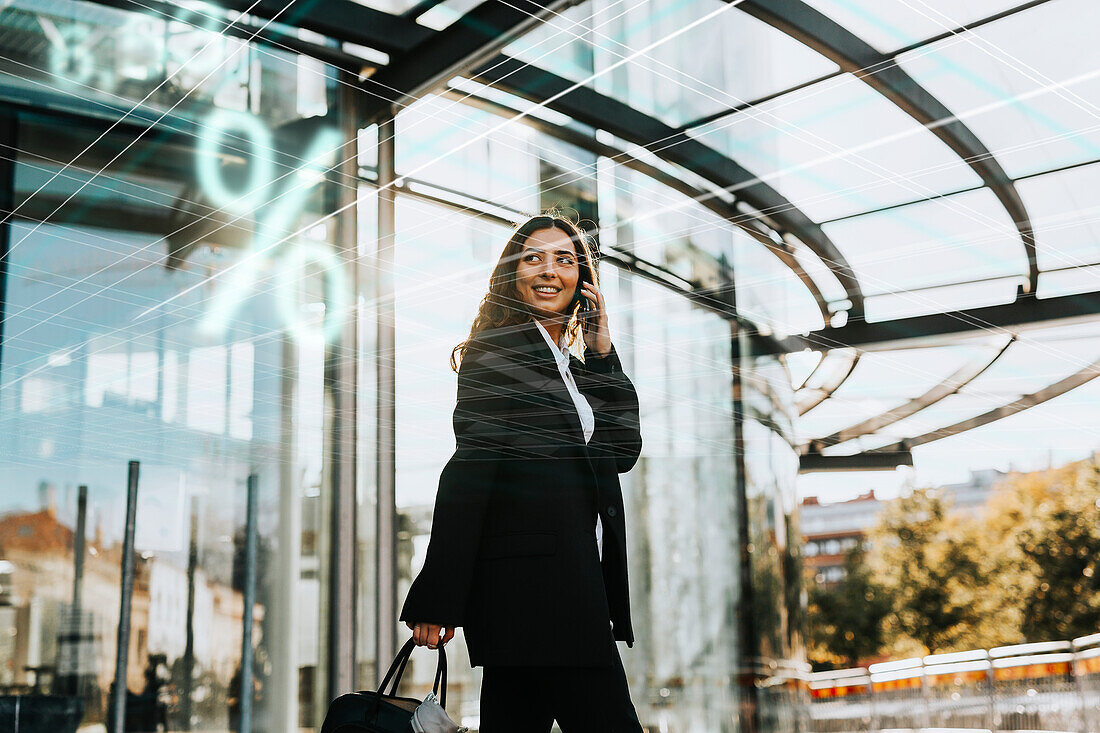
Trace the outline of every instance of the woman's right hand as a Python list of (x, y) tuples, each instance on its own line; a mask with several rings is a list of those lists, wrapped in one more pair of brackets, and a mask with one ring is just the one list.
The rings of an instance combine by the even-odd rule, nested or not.
[(408, 627), (413, 631), (413, 637), (414, 641), (417, 646), (427, 646), (431, 649), (435, 649), (440, 644), (445, 645), (454, 635), (455, 631), (454, 627), (445, 627), (440, 625), (428, 623), (415, 623), (405, 622)]

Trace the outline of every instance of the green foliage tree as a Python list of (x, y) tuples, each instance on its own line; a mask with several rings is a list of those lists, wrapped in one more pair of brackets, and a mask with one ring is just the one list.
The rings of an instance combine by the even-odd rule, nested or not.
[(870, 536), (875, 550), (871, 565), (872, 571), (894, 599), (894, 612), (887, 618), (887, 633), (901, 653), (920, 653), (904, 642), (912, 640), (931, 653), (952, 650), (982, 618), (972, 601), (976, 590), (985, 584), (980, 545), (960, 530), (958, 521), (949, 514), (949, 505), (935, 490), (919, 489), (890, 503)]
[(1011, 583), (1020, 589), (1014, 600), (1022, 640), (1033, 641), (1073, 638), (1100, 630), (1100, 464), (1094, 458), (1053, 470), (1013, 477), (1000, 488), (989, 508), (991, 542), (996, 543), (1013, 562), (1018, 579)]
[[(888, 504), (872, 534), (863, 577), (856, 575), (851, 582), (877, 586), (893, 605), (884, 615), (881, 648), (893, 657), (984, 648), (1015, 643), (1067, 639), (1100, 631), (1100, 462), (1094, 458), (1051, 470), (1014, 475), (997, 486), (980, 516), (953, 514), (948, 503), (933, 490), (917, 490)], [(850, 589), (812, 590), (810, 606), (811, 655), (814, 660), (854, 658), (851, 643), (872, 632), (859, 625), (859, 590), (854, 584)]]
[(865, 659), (879, 654), (886, 643), (884, 621), (893, 609), (892, 600), (884, 587), (875, 581), (865, 561), (865, 552), (861, 546), (856, 546), (846, 553), (844, 565), (845, 577), (833, 586), (810, 585), (808, 619), (810, 658), (818, 666), (836, 666), (853, 667)]

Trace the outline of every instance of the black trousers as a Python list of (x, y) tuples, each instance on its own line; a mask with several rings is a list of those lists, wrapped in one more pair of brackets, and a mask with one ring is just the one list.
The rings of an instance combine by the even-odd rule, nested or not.
[(555, 719), (563, 733), (642, 733), (642, 728), (631, 700), (624, 669), (616, 646), (613, 665), (608, 667), (546, 667), (484, 666), (480, 700), (481, 714), (480, 733), (549, 733)]

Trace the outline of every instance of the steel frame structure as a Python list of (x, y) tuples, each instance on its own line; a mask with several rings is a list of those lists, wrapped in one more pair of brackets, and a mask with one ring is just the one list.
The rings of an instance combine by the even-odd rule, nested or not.
[[(518, 3), (482, 3), (443, 31), (434, 31), (416, 22), (415, 17), (438, 4), (439, 0), (424, 0), (402, 15), (387, 14), (349, 0), (304, 0), (288, 7), (280, 0), (221, 0), (221, 8), (249, 14), (226, 32), (244, 38), (255, 19), (277, 21), (255, 39), (314, 57), (358, 74), (363, 90), (372, 97), (365, 106), (366, 119), (384, 119), (412, 98), (443, 88), (450, 77), (460, 74), (539, 103), (554, 97), (547, 107), (641, 147), (734, 195), (733, 203), (670, 176), (571, 127), (558, 127), (527, 117), (524, 121), (569, 142), (617, 159), (695, 199), (764, 245), (795, 273), (814, 298), (827, 326), (803, 336), (766, 339), (765, 353), (854, 348), (863, 351), (890, 349), (990, 330), (1010, 336), (1029, 327), (1094, 318), (1100, 314), (1100, 291), (1040, 300), (1034, 297), (1039, 273), (1032, 222), (1013, 181), (983, 142), (939, 101), (896, 64), (903, 53), (1050, 1), (1034, 0), (886, 54), (878, 51), (857, 35), (800, 0), (743, 0), (736, 8), (771, 25), (838, 64), (840, 71), (676, 128), (615, 99), (498, 53), (502, 46), (548, 14), (559, 11), (576, 0), (523, 0)], [(732, 159), (688, 136), (686, 130), (845, 72), (854, 75), (937, 136), (969, 166), (992, 191), (1014, 223), (1026, 254), (1027, 274), (1012, 303), (871, 323), (864, 321), (863, 292), (855, 272), (819, 226), (782, 196)], [(796, 237), (826, 265), (842, 285), (850, 305), (845, 326), (830, 326), (831, 313), (820, 288), (797, 262), (788, 244), (776, 242), (772, 235)], [(823, 444), (835, 445), (853, 434), (864, 435), (935, 403), (960, 379), (964, 385), (988, 366), (965, 366), (940, 385), (887, 413), (818, 440)], [(953, 434), (1011, 414), (1022, 401), (1034, 405), (1083, 381), (1067, 379), (981, 416), (936, 432)], [(342, 42), (366, 47), (389, 55), (389, 64), (366, 61), (341, 47)], [(333, 44), (305, 42), (281, 31), (279, 26), (304, 28), (334, 40)], [(183, 11), (159, 0), (149, 0), (161, 14), (178, 18)], [(880, 467), (888, 448), (864, 454), (867, 467)], [(823, 398), (804, 401), (807, 410), (825, 400), (847, 376), (823, 389)], [(859, 456), (828, 457), (831, 465), (859, 466)], [(127, 7), (125, 0), (90, 0), (108, 6)], [(735, 206), (738, 199), (759, 213), (750, 216)], [(472, 96), (465, 102), (484, 106), (495, 104)], [(935, 438), (916, 436), (911, 445)]]

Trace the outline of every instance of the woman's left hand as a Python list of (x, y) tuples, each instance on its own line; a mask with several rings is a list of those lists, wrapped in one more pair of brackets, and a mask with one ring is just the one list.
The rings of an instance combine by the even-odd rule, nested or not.
[(602, 293), (592, 284), (592, 283), (581, 281), (582, 294), (589, 299), (589, 328), (583, 332), (586, 347), (594, 351), (601, 357), (607, 356), (611, 350), (611, 342)]

